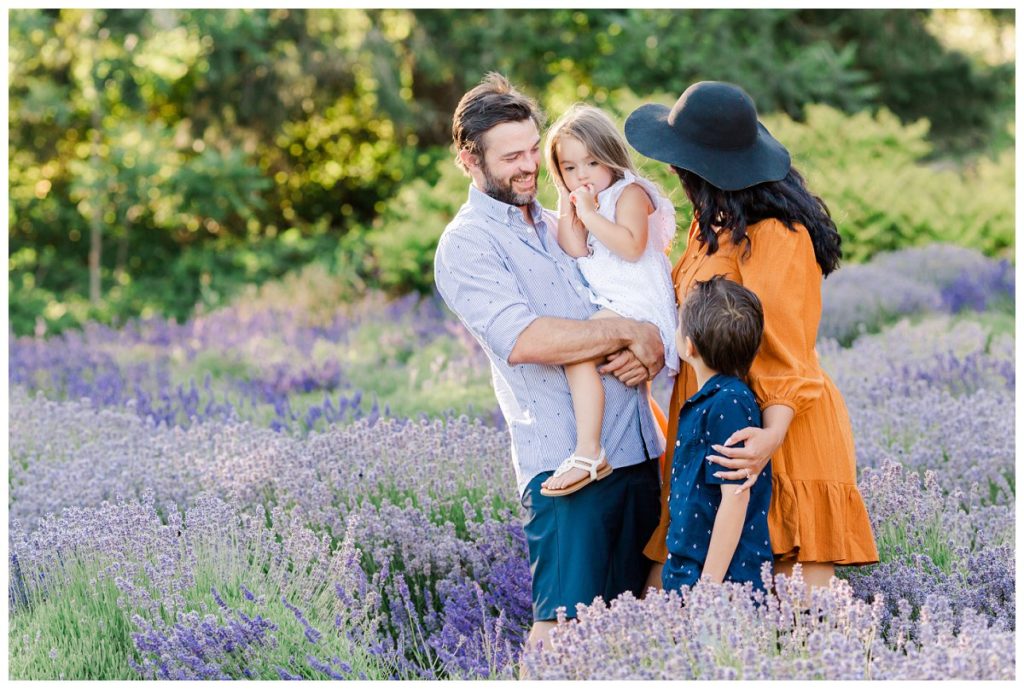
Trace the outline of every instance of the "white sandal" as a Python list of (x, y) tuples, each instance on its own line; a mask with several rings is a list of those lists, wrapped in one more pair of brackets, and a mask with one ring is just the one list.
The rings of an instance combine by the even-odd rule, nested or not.
[(573, 468), (577, 468), (585, 470), (590, 474), (577, 482), (558, 489), (541, 488), (541, 494), (548, 497), (556, 497), (571, 494), (596, 481), (603, 479), (612, 472), (612, 467), (607, 464), (600, 469), (596, 468), (606, 460), (605, 450), (601, 448), (598, 458), (594, 459), (573, 454), (564, 460), (554, 472), (553, 477), (561, 476)]

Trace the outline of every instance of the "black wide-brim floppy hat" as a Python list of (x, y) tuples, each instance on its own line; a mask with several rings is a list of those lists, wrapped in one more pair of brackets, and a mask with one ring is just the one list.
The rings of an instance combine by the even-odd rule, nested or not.
[(658, 104), (645, 104), (633, 111), (625, 122), (625, 137), (632, 147), (645, 156), (693, 172), (719, 189), (733, 191), (747, 188), (761, 183), (782, 180), (788, 174), (791, 164), (790, 154), (758, 120), (756, 109), (752, 98), (738, 86), (724, 82), (702, 81), (688, 87), (672, 108)]

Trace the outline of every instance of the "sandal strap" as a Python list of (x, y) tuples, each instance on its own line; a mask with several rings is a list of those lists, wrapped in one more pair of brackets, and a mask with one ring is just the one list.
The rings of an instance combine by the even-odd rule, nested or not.
[(581, 456), (573, 454), (566, 458), (555, 471), (553, 475), (557, 477), (565, 473), (574, 468), (578, 468), (588, 472), (592, 480), (597, 480), (597, 468), (606, 458), (604, 448), (601, 448), (599, 455), (596, 459)]

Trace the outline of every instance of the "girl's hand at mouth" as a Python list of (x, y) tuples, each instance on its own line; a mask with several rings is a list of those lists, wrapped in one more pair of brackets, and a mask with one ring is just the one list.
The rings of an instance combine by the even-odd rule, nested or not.
[(574, 205), (578, 214), (583, 214), (597, 210), (598, 205), (594, 186), (591, 184), (587, 184), (578, 188), (570, 194), (570, 199)]

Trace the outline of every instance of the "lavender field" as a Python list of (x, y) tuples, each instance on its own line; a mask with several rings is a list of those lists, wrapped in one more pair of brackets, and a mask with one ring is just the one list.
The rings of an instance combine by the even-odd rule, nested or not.
[[(577, 623), (558, 628), (551, 653), (521, 649), (530, 620), (530, 574), (506, 435), (491, 388), (487, 361), (469, 334), (434, 298), (388, 301), (377, 294), (338, 309), (316, 270), (254, 291), (228, 307), (179, 324), (157, 319), (113, 329), (96, 325), (55, 338), (10, 338), (9, 661), (11, 679), (314, 679), (515, 678), (521, 666), (531, 677), (558, 679), (1014, 679), (1014, 267), (966, 249), (936, 245), (876, 256), (869, 264), (845, 266), (826, 282), (818, 352), (846, 399), (854, 424), (860, 479), (882, 560), (871, 568), (840, 568), (831, 590), (817, 591), (812, 611), (800, 609), (797, 582), (779, 578), (766, 596), (735, 585), (701, 585), (680, 595), (659, 593), (585, 606)], [(657, 381), (656, 395), (667, 402), (667, 381)]]

